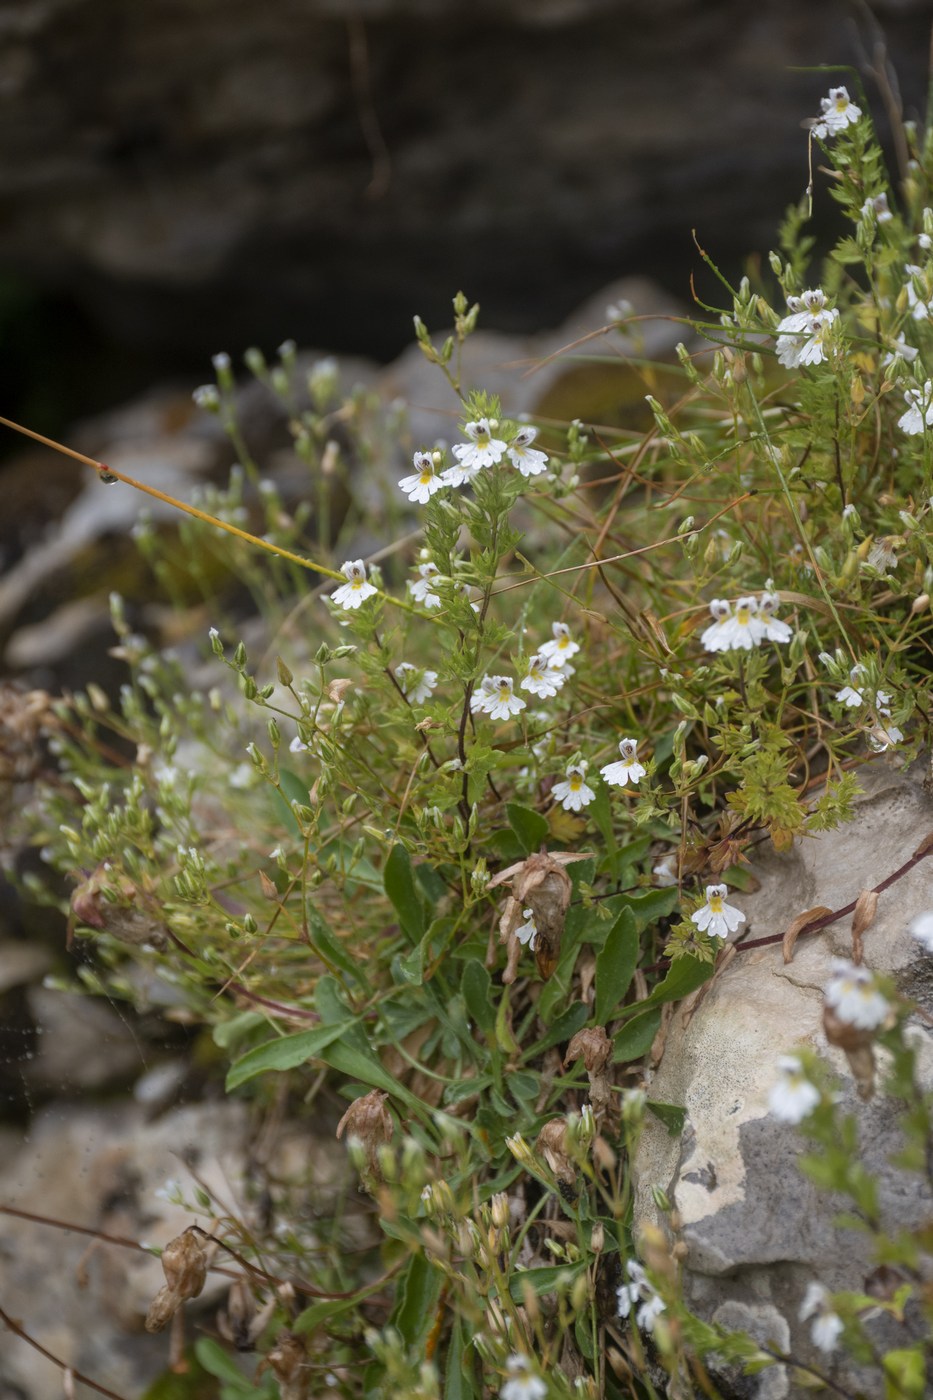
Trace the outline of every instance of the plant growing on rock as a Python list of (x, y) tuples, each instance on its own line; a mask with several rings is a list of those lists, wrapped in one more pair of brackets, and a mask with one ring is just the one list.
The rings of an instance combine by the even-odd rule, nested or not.
[[(45, 723), (60, 771), (29, 800), (28, 826), (52, 866), (71, 875), (73, 930), (89, 948), (78, 974), (84, 986), (146, 1006), (158, 985), (227, 1063), (227, 1091), (249, 1095), (259, 1126), (286, 1106), (317, 1130), (342, 1131), (361, 1184), (357, 1199), (322, 1202), (313, 1231), (297, 1228), (294, 1186), (269, 1178), (270, 1209), (232, 1214), (203, 1201), (213, 1237), (267, 1323), (244, 1333), (265, 1359), (236, 1381), (218, 1341), (201, 1338), (196, 1352), (233, 1395), (450, 1396), (560, 1397), (715, 1392), (703, 1364), (715, 1357), (750, 1371), (783, 1363), (841, 1394), (830, 1369), (692, 1319), (680, 1300), (676, 1254), (660, 1234), (633, 1239), (630, 1159), (647, 1112), (679, 1131), (683, 1111), (645, 1093), (645, 1058), (662, 1054), (666, 1007), (701, 987), (750, 930), (741, 906), (756, 845), (784, 850), (848, 819), (866, 762), (911, 763), (930, 743), (931, 439), (933, 130), (904, 129), (911, 160), (895, 190), (864, 109), (834, 88), (813, 128), (846, 229), (816, 271), (803, 207), (790, 211), (769, 270), (722, 287), (725, 307), (706, 306), (678, 351), (677, 392), (649, 395), (650, 429), (518, 420), (489, 387), (464, 385), (459, 360), (479, 312), (458, 294), (452, 334), (439, 343), (417, 319), (416, 337), (449, 400), (451, 441), (414, 442), (389, 478), (358, 397), (335, 406), (319, 371), (302, 387), (292, 346), (272, 369), (254, 352), (248, 366), (288, 408), (297, 455), (309, 465), (311, 512), (287, 516), (271, 487), (258, 492), (264, 537), (244, 531), (241, 477), (185, 521), (185, 547), (194, 560), (215, 552), (253, 588), (265, 622), (247, 639), (218, 617), (203, 657), (171, 655), (132, 632), (119, 598), (113, 616), (129, 678), (115, 706), (97, 689), (58, 704)], [(778, 1115), (810, 1114), (817, 1144), (808, 1169), (865, 1204), (871, 1193), (830, 1100), (800, 1061), (783, 1065)], [(869, 1355), (892, 1395), (920, 1395), (929, 1351), (928, 1238), (921, 1234), (897, 1308), (919, 1310), (925, 1326), (897, 1358)], [(805, 1304), (820, 1352), (847, 1344), (865, 1361), (855, 1302), (814, 1293)], [(223, 413), (248, 475), (259, 480), (238, 427), (231, 364), (219, 357), (217, 386), (199, 392), (205, 408)], [(916, 1123), (915, 1153), (929, 1142), (929, 1104), (909, 1080), (906, 1041), (882, 1033)], [(363, 461), (369, 499), (333, 514), (335, 461), (342, 451)], [(147, 532), (145, 551), (166, 573), (173, 544)], [(5, 748), (18, 743), (17, 707), (4, 708)], [(338, 419), (356, 434), (338, 453), (332, 432)]]

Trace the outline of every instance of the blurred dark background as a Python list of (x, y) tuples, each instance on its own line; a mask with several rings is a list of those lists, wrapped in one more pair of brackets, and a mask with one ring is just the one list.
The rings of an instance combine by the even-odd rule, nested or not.
[(727, 270), (772, 245), (779, 215), (806, 185), (806, 140), (800, 124), (834, 81), (857, 87), (853, 75), (794, 71), (820, 64), (853, 64), (883, 126), (885, 109), (870, 68), (883, 66), (882, 40), (908, 117), (922, 113), (928, 83), (930, 7), (926, 0), (877, 0), (872, 9), (841, 0), (388, 0), (10, 0), (0, 6), (0, 373), (2, 412), (53, 432), (161, 380), (209, 379), (209, 354), (258, 344), (270, 351), (287, 335), (305, 345), (390, 359), (409, 341), (413, 311), (435, 326), (448, 322), (450, 295), (459, 287), (483, 303), (485, 325), (513, 331), (557, 324), (582, 299), (621, 274), (645, 273), (685, 298), (695, 257), (690, 228)]

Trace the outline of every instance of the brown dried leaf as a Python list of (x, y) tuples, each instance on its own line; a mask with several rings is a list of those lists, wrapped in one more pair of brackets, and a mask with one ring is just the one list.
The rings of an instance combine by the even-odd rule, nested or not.
[(867, 889), (860, 892), (857, 899), (852, 921), (852, 936), (853, 962), (859, 966), (863, 960), (863, 934), (870, 926), (874, 920), (877, 908), (879, 896), (875, 890)]
[(809, 923), (833, 912), (826, 906), (814, 906), (797, 916), (788, 927), (783, 936), (782, 944), (783, 960), (785, 964), (791, 963), (796, 942), (800, 934)]
[(913, 858), (918, 859), (927, 855), (933, 850), (933, 831), (924, 838), (913, 853)]

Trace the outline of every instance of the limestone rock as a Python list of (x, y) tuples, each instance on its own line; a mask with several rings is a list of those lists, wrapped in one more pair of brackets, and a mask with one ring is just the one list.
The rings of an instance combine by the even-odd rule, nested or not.
[[(867, 1103), (859, 1101), (843, 1054), (827, 1045), (821, 1029), (822, 994), (833, 956), (851, 956), (850, 917), (798, 942), (792, 963), (783, 965), (780, 944), (739, 953), (712, 985), (685, 1029), (683, 1006), (674, 1015), (661, 1065), (648, 1089), (650, 1098), (685, 1106), (688, 1115), (682, 1137), (673, 1139), (659, 1123), (649, 1121), (635, 1163), (637, 1186), (636, 1221), (659, 1222), (650, 1187), (663, 1187), (680, 1218), (686, 1300), (704, 1317), (727, 1320), (738, 1306), (778, 1310), (796, 1355), (817, 1365), (821, 1359), (797, 1314), (808, 1282), (818, 1280), (831, 1290), (864, 1290), (873, 1262), (869, 1236), (836, 1227), (833, 1219), (844, 1203), (816, 1190), (796, 1167), (804, 1142), (797, 1130), (769, 1116), (768, 1099), (779, 1056), (798, 1046), (811, 1046), (831, 1064), (841, 1083), (844, 1109), (857, 1115), (865, 1163), (879, 1177), (882, 1218), (888, 1227), (912, 1227), (933, 1209), (929, 1191), (918, 1178), (889, 1164), (899, 1145), (898, 1110), (882, 1093)], [(933, 828), (933, 800), (922, 784), (923, 764), (909, 774), (880, 761), (861, 771), (865, 794), (850, 825), (797, 843), (788, 854), (765, 854), (754, 867), (762, 883), (758, 893), (734, 897), (748, 915), (747, 939), (782, 933), (797, 914), (820, 903), (837, 910), (899, 869)], [(906, 932), (911, 918), (933, 906), (933, 855), (881, 894), (875, 920), (865, 935), (865, 964), (893, 975), (903, 990), (927, 1010), (933, 1009), (930, 958)], [(926, 1087), (933, 1085), (933, 1039), (928, 1024), (916, 1020)], [(873, 1323), (883, 1346), (904, 1345), (908, 1330)], [(775, 1391), (752, 1391), (761, 1400)]]

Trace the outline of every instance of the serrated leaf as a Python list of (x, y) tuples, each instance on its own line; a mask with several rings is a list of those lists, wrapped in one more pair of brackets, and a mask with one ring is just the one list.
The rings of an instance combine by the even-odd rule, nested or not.
[(621, 1003), (632, 981), (639, 954), (639, 944), (636, 920), (631, 907), (623, 909), (610, 930), (596, 960), (594, 1019), (597, 1026), (604, 1026)]

